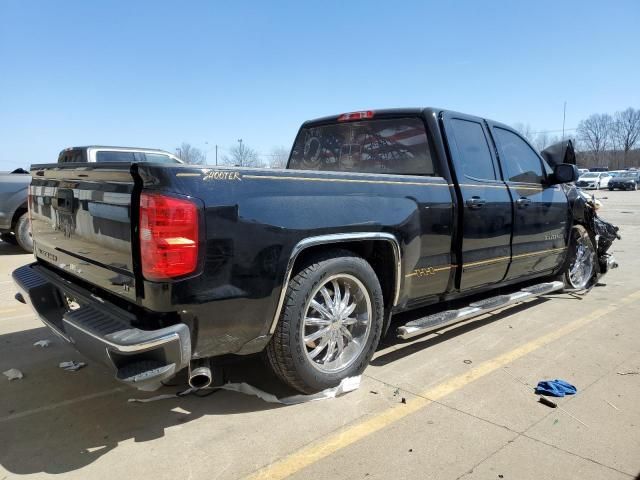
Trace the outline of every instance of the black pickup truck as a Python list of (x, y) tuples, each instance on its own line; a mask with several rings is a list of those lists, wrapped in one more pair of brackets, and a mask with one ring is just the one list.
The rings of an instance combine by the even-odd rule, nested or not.
[(29, 198), (36, 262), (13, 271), (20, 301), (29, 302), (45, 324), (87, 356), (110, 365), (119, 381), (149, 390), (188, 367), (190, 384), (197, 388), (211, 384), (212, 366), (232, 355), (264, 354), (276, 375), (301, 392), (319, 391), (364, 370), (394, 314), (430, 304), (440, 304), (469, 295), (527, 282), (527, 287), (480, 301), (458, 310), (445, 310), (398, 327), (402, 339), (562, 288), (586, 290), (615, 263), (607, 251), (618, 230), (597, 217), (593, 203), (570, 184), (578, 175), (567, 145), (542, 158), (513, 128), (489, 120), (438, 109), (427, 108), (355, 112), (308, 121), (299, 129), (286, 170), (209, 167), (144, 163), (74, 163), (33, 165)]

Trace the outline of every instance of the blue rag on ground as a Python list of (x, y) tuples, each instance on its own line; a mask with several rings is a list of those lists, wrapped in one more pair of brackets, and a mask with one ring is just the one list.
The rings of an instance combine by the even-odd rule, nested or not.
[(576, 387), (563, 380), (559, 379), (554, 380), (540, 381), (537, 386), (535, 390), (536, 394), (553, 396), (556, 397), (563, 397), (566, 395), (574, 395), (577, 391)]

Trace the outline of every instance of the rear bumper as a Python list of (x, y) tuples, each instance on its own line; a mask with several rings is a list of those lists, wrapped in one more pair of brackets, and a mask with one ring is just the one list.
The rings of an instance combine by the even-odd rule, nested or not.
[[(50, 270), (35, 263), (17, 269), (13, 273), (13, 278), (25, 302), (30, 304), (36, 314), (46, 326), (86, 356), (106, 365), (112, 369), (117, 380), (143, 390), (151, 390), (160, 386), (162, 380), (172, 377), (175, 373), (188, 365), (191, 357), (191, 336), (187, 325), (180, 323), (155, 330), (143, 330), (133, 326), (136, 322), (136, 316), (109, 303), (63, 278)], [(75, 302), (72, 309), (67, 298), (72, 298)]]

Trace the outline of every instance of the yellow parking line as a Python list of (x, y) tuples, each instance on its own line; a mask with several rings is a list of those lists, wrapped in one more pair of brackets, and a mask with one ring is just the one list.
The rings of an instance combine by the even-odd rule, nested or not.
[(421, 392), (419, 397), (408, 399), (406, 404), (397, 404), (368, 419), (345, 428), (305, 447), (255, 472), (246, 478), (253, 479), (283, 479), (356, 442), (414, 413), (431, 403), (444, 397), (522, 357), (567, 335), (590, 323), (619, 309), (627, 304), (640, 299), (640, 291), (636, 291), (620, 300), (616, 305), (600, 308), (583, 317), (566, 324), (558, 329), (522, 345), (508, 352), (482, 363), (477, 367), (463, 374), (451, 378), (436, 386)]

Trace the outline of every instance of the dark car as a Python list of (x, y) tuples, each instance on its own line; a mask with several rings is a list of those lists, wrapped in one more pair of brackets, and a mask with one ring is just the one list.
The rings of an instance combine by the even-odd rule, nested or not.
[(611, 192), (616, 189), (625, 190), (638, 190), (638, 183), (640, 183), (640, 171), (624, 171), (626, 172), (621, 172), (610, 180), (608, 184), (608, 188)]
[(31, 181), (30, 173), (20, 168), (10, 172), (0, 172), (0, 239), (6, 242), (17, 244), (27, 252), (32, 253), (32, 241), (28, 214), (27, 201), (29, 185)]
[(84, 354), (107, 365), (119, 381), (138, 388), (155, 388), (184, 368), (193, 388), (209, 386), (216, 368), (230, 357), (262, 353), (281, 380), (303, 392), (317, 392), (364, 371), (394, 315), (428, 305), (446, 305), (451, 300), (529, 282), (525, 288), (410, 321), (396, 330), (399, 337), (408, 338), (562, 288), (586, 290), (615, 263), (606, 251), (616, 234), (609, 235), (585, 196), (569, 183), (577, 179), (577, 167), (567, 161), (566, 148), (544, 160), (516, 130), (488, 119), (432, 108), (352, 112), (305, 122), (297, 134), (286, 170), (131, 162), (58, 163), (32, 166), (31, 209), (36, 261), (12, 273), (21, 293), (17, 298), (30, 303), (45, 324)]

